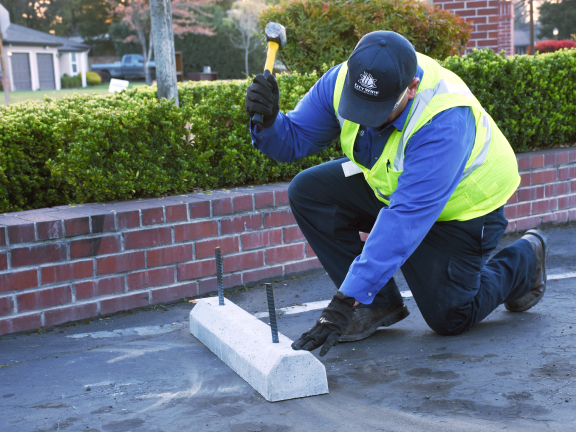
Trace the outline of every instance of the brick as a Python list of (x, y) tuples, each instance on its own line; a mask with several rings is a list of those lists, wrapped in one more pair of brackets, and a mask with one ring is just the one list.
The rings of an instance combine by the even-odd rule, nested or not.
[(569, 215), (568, 211), (559, 211), (561, 212), (556, 212), (548, 214), (542, 216), (542, 223), (564, 223), (568, 222)]
[(308, 243), (306, 243), (306, 249), (305, 256), (308, 257), (316, 257), (316, 253), (313, 250), (310, 244)]
[(556, 165), (556, 154), (554, 153), (544, 154), (544, 166), (552, 166)]
[(293, 226), (289, 227), (283, 228), (284, 238), (284, 243), (291, 243), (293, 242), (305, 240), (305, 238), (303, 234), (298, 226)]
[(541, 216), (534, 216), (530, 217), (516, 220), (516, 231), (519, 232), (534, 228), (537, 228), (541, 223)]
[(228, 273), (248, 269), (263, 266), (264, 264), (264, 256), (263, 251), (255, 251), (253, 252), (248, 252), (230, 256), (223, 257), (223, 272)]
[(234, 212), (249, 211), (253, 210), (253, 202), (252, 195), (241, 195), (243, 196), (238, 196), (233, 198), (233, 206)]
[(64, 221), (64, 225), (66, 236), (67, 237), (89, 234), (90, 232), (90, 217), (77, 217), (75, 218), (68, 219)]
[(63, 237), (63, 228), (62, 221), (59, 220), (55, 221), (44, 221), (36, 223), (37, 236), (37, 240), (47, 240), (59, 238)]
[(146, 226), (151, 225), (160, 224), (165, 222), (163, 208), (151, 208), (149, 209), (142, 209), (141, 211), (142, 219), (141, 217), (142, 226)]
[(488, 2), (484, 0), (482, 1), (470, 1), (466, 2), (466, 8), (469, 9), (474, 9), (486, 7), (488, 6)]
[(212, 200), (212, 205), (213, 215), (215, 216), (229, 214), (233, 213), (232, 206), (232, 198), (221, 198)]
[(535, 201), (532, 202), (532, 207), (531, 214), (536, 215), (536, 214), (552, 212), (557, 210), (558, 206), (558, 201), (557, 197), (552, 199), (548, 199)]
[(276, 227), (280, 226), (293, 225), (297, 223), (291, 211), (289, 210), (281, 210), (283, 211), (269, 212), (264, 214), (264, 228)]
[(222, 254), (228, 254), (236, 252), (239, 252), (239, 236), (233, 237), (221, 237), (217, 239), (213, 240), (209, 240), (201, 241), (196, 242), (196, 259), (211, 257), (215, 255), (215, 248), (219, 246)]
[(483, 24), (487, 22), (487, 18), (485, 17), (467, 17), (469, 18), (465, 18), (465, 21), (469, 23), (476, 24)]
[(118, 229), (129, 229), (136, 228), (140, 227), (140, 213), (137, 209), (132, 211), (117, 212), (117, 217)]
[(256, 193), (254, 193), (255, 203), (255, 208), (258, 209), (267, 207), (275, 205), (274, 204), (274, 193), (270, 191)]
[(477, 15), (481, 16), (485, 15), (489, 16), (494, 15), (498, 16), (499, 15), (499, 11), (497, 7), (490, 7), (492, 8), (477, 9)]
[(10, 295), (10, 297), (0, 297), (0, 316), (4, 316), (12, 314), (14, 311), (14, 304), (13, 299)]
[(474, 32), (471, 34), (471, 38), (476, 39), (485, 39), (487, 36), (487, 32)]
[(459, 10), (453, 11), (460, 17), (465, 17), (474, 16), (476, 15), (476, 11), (475, 10), (471, 10), (461, 9), (463, 10)]
[(4, 292), (27, 289), (39, 286), (38, 285), (38, 273), (36, 269), (17, 272), (12, 272), (4, 274), (0, 274), (0, 292)]
[(49, 244), (47, 245), (39, 245), (22, 248), (14, 249), (11, 252), (11, 261), (12, 267), (16, 267), (29, 266), (55, 262), (66, 261), (66, 248), (65, 244)]
[(478, 25), (476, 30), (479, 31), (489, 31), (498, 30), (498, 25), (497, 23), (495, 24), (484, 24)]
[(450, 2), (452, 3), (447, 3), (443, 5), (443, 9), (448, 10), (460, 9), (464, 9), (465, 7), (465, 3), (463, 2)]
[(0, 226), (0, 246), (5, 246), (6, 244), (6, 228), (2, 226)]
[(186, 245), (181, 245), (149, 250), (147, 252), (147, 264), (148, 268), (177, 263), (182, 262), (191, 261), (193, 258), (193, 248), (192, 244), (184, 244)]
[(242, 234), (242, 250), (247, 250), (265, 247), (280, 244), (282, 243), (282, 228), (278, 229), (275, 229), (259, 231), (250, 233)]
[(111, 295), (125, 292), (125, 276), (117, 276), (91, 281), (81, 282), (75, 284), (76, 300), (82, 300), (95, 297), (107, 295)]
[(177, 205), (171, 205), (165, 207), (166, 213), (166, 222), (173, 222), (188, 221), (188, 215), (187, 208), (186, 204), (179, 204)]
[(135, 252), (99, 258), (97, 260), (97, 275), (104, 275), (128, 271), (141, 269), (145, 267), (145, 253), (142, 251), (138, 252)]
[(545, 190), (545, 186), (537, 186), (531, 187), (521, 188), (517, 190), (518, 200), (520, 202), (530, 201), (544, 198)]
[(302, 261), (285, 265), (285, 275), (287, 276), (294, 273), (298, 273), (309, 270), (318, 268), (322, 268), (322, 266), (317, 258), (313, 258)]
[(530, 215), (531, 207), (531, 202), (517, 204), (513, 205), (505, 206), (505, 217), (508, 219), (515, 219), (521, 217)]
[(488, 21), (492, 23), (499, 23), (500, 19), (501, 18), (497, 15), (490, 15), (492, 16), (488, 16)]
[(8, 268), (8, 262), (7, 253), (0, 253), (0, 271), (5, 270)]
[(279, 191), (275, 191), (275, 205), (278, 206), (282, 206), (289, 205), (288, 191), (286, 190), (283, 190)]
[(499, 36), (499, 31), (490, 31), (492, 32), (488, 32), (487, 38), (493, 39), (497, 39)]
[(551, 197), (561, 195), (569, 194), (571, 189), (570, 182), (560, 182), (556, 183), (545, 185), (545, 197)]
[(252, 270), (242, 272), (242, 279), (243, 283), (247, 285), (251, 283), (272, 278), (283, 277), (283, 270), (282, 266), (271, 266), (262, 269)]
[(117, 253), (121, 251), (121, 239), (120, 235), (109, 235), (111, 236), (98, 237), (74, 241), (70, 242), (70, 258), (73, 260), (83, 258)]
[(136, 290), (151, 287), (162, 286), (171, 284), (175, 282), (174, 277), (174, 267), (167, 267), (133, 273), (127, 276), (128, 290)]
[(95, 215), (91, 216), (91, 221), (92, 233), (96, 234), (108, 232), (115, 231), (116, 229), (114, 214), (110, 213), (110, 214)]
[(175, 241), (178, 242), (184, 241), (195, 240), (208, 237), (213, 237), (218, 235), (218, 226), (217, 222), (213, 221), (206, 221), (204, 222), (197, 222), (185, 224), (177, 225), (175, 227)]
[(147, 292), (138, 293), (102, 300), (100, 302), (100, 314), (104, 315), (132, 309), (144, 307), (149, 305), (149, 296)]
[(558, 198), (558, 208), (559, 210), (571, 208), (576, 208), (576, 194), (572, 194), (574, 195), (570, 195)]
[(190, 297), (194, 297), (198, 296), (198, 282), (190, 282), (185, 284), (181, 285), (164, 288), (154, 289), (150, 291), (150, 304), (166, 303), (175, 301)]
[(253, 215), (240, 216), (221, 220), (221, 233), (222, 235), (239, 232), (253, 230), (262, 228), (262, 214), (257, 214)]
[(557, 181), (557, 173), (558, 175), (556, 168), (551, 170), (537, 171), (532, 173), (532, 185), (550, 183)]
[(35, 291), (17, 295), (16, 297), (17, 309), (19, 313), (34, 310), (70, 303), (72, 300), (71, 287), (69, 285), (64, 286)]
[(483, 40), (477, 41), (477, 46), (480, 47), (497, 47), (498, 45), (498, 40), (496, 39), (489, 39), (487, 40)]
[(531, 186), (531, 173), (523, 173), (525, 174), (520, 174), (521, 180), (519, 187)]
[(528, 156), (521, 156), (519, 157), (518, 158), (518, 170), (521, 171), (525, 171), (530, 170), (531, 166), (531, 158)]
[(576, 209), (572, 210), (569, 210), (568, 213), (568, 218), (570, 222), (572, 222), (576, 221)]
[[(23, 224), (8, 226), (8, 235), (9, 241), (11, 245), (16, 244), (22, 243), (31, 242), (35, 240), (35, 236), (34, 223), (23, 223)], [(0, 225), (4, 222), (0, 221)]]
[[(210, 292), (214, 292), (218, 290), (217, 283), (217, 279), (215, 278), (203, 280), (198, 282), (198, 295), (203, 295)], [(234, 274), (232, 275), (225, 275), (223, 278), (223, 288), (230, 288), (242, 285), (241, 274)]]
[(569, 151), (569, 162), (576, 162), (576, 149)]
[(558, 151), (556, 154), (557, 164), (560, 165), (568, 163), (569, 159), (569, 151), (565, 150), (561, 151)]
[(197, 218), (210, 217), (210, 201), (201, 201), (199, 202), (189, 203), (190, 218)]
[(146, 248), (163, 245), (170, 244), (172, 243), (172, 232), (170, 227), (162, 227), (160, 228), (156, 228), (144, 230), (132, 231), (124, 234), (124, 246), (126, 250)]
[(60, 307), (46, 311), (44, 314), (45, 318), (45, 326), (52, 326), (88, 318), (94, 317), (98, 315), (98, 306), (96, 302), (92, 303), (81, 304), (64, 307)]
[(274, 264), (301, 259), (304, 257), (304, 243), (299, 243), (297, 244), (277, 247), (271, 248), (266, 249), (266, 264)]
[(576, 192), (576, 180), (574, 180), (570, 182), (571, 184), (571, 192)]
[(559, 180), (576, 179), (576, 166), (570, 166), (572, 167), (567, 167), (559, 168), (558, 170)]
[(94, 268), (93, 261), (80, 261), (82, 262), (69, 263), (60, 265), (41, 268), (41, 282), (43, 285), (71, 280), (88, 278), (93, 276), (94, 272)]
[(22, 316), (14, 317), (5, 319), (0, 321), (0, 335), (13, 333), (35, 329), (36, 329), (42, 326), (40, 313), (35, 313)]
[(518, 202), (518, 195), (516, 191), (508, 200), (506, 204), (508, 205), (510, 204), (514, 204)]
[(216, 275), (216, 266), (214, 258), (209, 260), (196, 261), (191, 263), (181, 264), (177, 266), (177, 280), (180, 281), (192, 279), (196, 279)]
[(531, 167), (532, 169), (541, 168), (544, 166), (544, 156), (542, 155), (535, 155), (531, 156)]
[(506, 233), (516, 232), (516, 225), (515, 221), (509, 221), (506, 229), (505, 232)]

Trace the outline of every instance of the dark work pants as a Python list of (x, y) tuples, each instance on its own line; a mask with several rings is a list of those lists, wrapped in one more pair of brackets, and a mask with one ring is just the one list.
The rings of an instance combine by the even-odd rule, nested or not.
[[(498, 252), (487, 262), (488, 258), (498, 244), (507, 226), (502, 207), (484, 216), (467, 221), (436, 222), (418, 247), (401, 267), (402, 272), (421, 312), (428, 325), (438, 334), (451, 335), (462, 333), (486, 317), (500, 304), (519, 297), (528, 292), (535, 276), (536, 258), (530, 243), (521, 239)], [(384, 204), (378, 200), (361, 174), (345, 177), (341, 165), (348, 158), (341, 158), (306, 170), (298, 174), (291, 183), (288, 191), (291, 208), (298, 224), (325, 269), (337, 287), (341, 285), (353, 260), (361, 253), (364, 243), (360, 238), (359, 231), (370, 232)], [(385, 307), (400, 303), (402, 299), (395, 281), (392, 277), (368, 307)]]

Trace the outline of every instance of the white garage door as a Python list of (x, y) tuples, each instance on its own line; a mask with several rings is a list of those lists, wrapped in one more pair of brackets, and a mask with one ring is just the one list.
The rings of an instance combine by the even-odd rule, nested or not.
[(40, 88), (42, 90), (50, 90), (55, 89), (54, 69), (53, 60), (53, 54), (37, 54), (38, 72)]
[(32, 88), (30, 69), (30, 65), (29, 56), (27, 53), (13, 53), (11, 57), (10, 56), (11, 61), (14, 86), (16, 90), (31, 90)]

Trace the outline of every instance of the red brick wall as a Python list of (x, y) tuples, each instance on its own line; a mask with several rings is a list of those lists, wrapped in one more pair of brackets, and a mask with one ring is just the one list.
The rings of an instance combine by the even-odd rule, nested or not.
[(470, 52), (474, 48), (482, 49), (489, 48), (499, 52), (504, 49), (507, 55), (514, 55), (513, 35), (514, 24), (514, 9), (512, 1), (500, 0), (433, 0), (434, 4), (459, 16), (472, 25), (472, 31), (471, 38), (466, 48), (466, 52)]
[[(216, 290), (214, 247), (220, 246), (223, 254), (224, 286), (230, 288), (320, 267), (319, 262), (297, 226), (288, 206), (287, 183), (154, 199), (106, 204), (90, 204), (37, 210), (0, 215), (0, 334), (29, 330), (205, 294)], [(510, 222), (507, 232), (521, 231), (546, 223), (576, 222), (576, 148), (517, 155), (522, 182), (506, 207), (506, 215)]]

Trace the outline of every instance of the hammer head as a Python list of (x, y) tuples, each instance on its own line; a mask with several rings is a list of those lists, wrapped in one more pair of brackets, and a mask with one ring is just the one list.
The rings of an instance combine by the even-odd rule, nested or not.
[(278, 23), (273, 22), (269, 22), (265, 27), (265, 33), (267, 42), (272, 41), (278, 43), (280, 50), (284, 47), (286, 43), (286, 34), (285, 27)]

